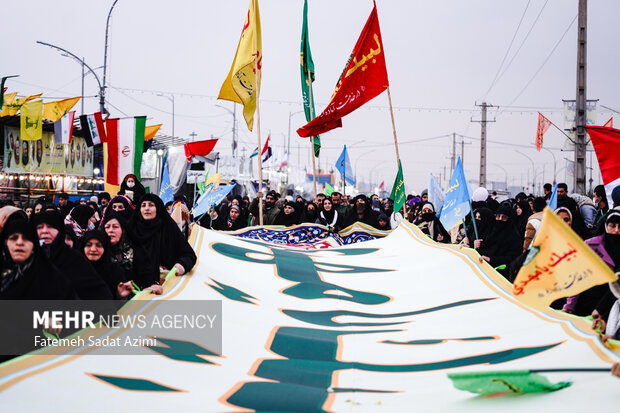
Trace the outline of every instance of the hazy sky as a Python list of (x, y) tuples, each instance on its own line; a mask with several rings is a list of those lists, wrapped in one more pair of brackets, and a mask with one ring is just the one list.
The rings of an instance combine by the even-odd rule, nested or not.
[[(377, 4), (407, 189), (419, 191), (427, 186), (429, 172), (437, 174), (450, 167), (451, 137), (411, 142), (456, 133), (475, 138), (480, 136), (479, 111), (475, 104), (484, 101), (500, 107), (489, 110), (488, 140), (530, 146), (522, 148), (489, 142), (487, 172), (489, 179), (520, 185), (532, 170), (531, 161), (514, 150), (520, 150), (535, 161), (539, 182), (545, 165), (545, 181), (552, 181), (553, 161), (549, 152), (537, 153), (533, 146), (539, 110), (562, 128), (562, 99), (575, 99), (577, 24), (577, 0), (485, 0), (417, 1), (377, 0)], [(206, 1), (118, 0), (110, 25), (107, 98), (112, 116), (148, 115), (147, 124), (164, 123), (161, 132), (171, 134), (172, 103), (157, 92), (175, 94), (175, 135), (186, 138), (194, 131), (199, 139), (220, 137), (216, 150), (231, 155), (232, 116), (216, 104), (232, 109), (232, 103), (215, 99), (231, 65), (249, 0)], [(39, 40), (58, 45), (82, 57), (94, 68), (102, 65), (106, 16), (113, 1), (23, 0), (3, 4), (2, 75), (20, 74), (7, 83), (9, 90), (27, 94), (43, 92), (45, 98), (77, 96), (81, 94), (81, 66), (53, 49), (34, 43)], [(260, 104), (263, 140), (270, 131), (274, 145), (284, 145), (288, 136), (289, 115), (302, 110), (299, 61), (303, 0), (259, 0), (263, 40), (263, 79)], [(397, 170), (387, 95), (383, 94), (344, 119), (342, 128), (324, 134), (321, 167), (331, 167), (346, 143), (357, 176), (391, 187)], [(317, 112), (322, 111), (371, 10), (372, 0), (309, 0), (309, 33), (316, 71), (314, 90)], [(600, 99), (598, 103), (620, 111), (619, 50), (616, 39), (620, 38), (620, 1), (599, 0), (588, 2), (588, 99)], [(297, 145), (301, 144), (301, 164), (309, 164), (308, 141), (297, 136), (294, 130), (305, 123), (302, 113), (291, 115), (291, 163), (298, 163)], [(479, 179), (479, 139), (465, 139), (465, 171), (468, 179)], [(238, 116), (240, 146), (248, 156), (256, 146), (256, 136)], [(98, 111), (97, 84), (90, 74), (85, 80), (86, 112)], [(545, 136), (545, 146), (560, 149), (566, 138), (552, 127)], [(564, 180), (564, 157), (572, 159), (573, 153), (555, 150), (559, 181)], [(599, 106), (598, 123), (603, 124), (613, 113)], [(599, 181), (598, 169), (594, 170), (595, 186)], [(495, 85), (486, 93), (499, 72)]]

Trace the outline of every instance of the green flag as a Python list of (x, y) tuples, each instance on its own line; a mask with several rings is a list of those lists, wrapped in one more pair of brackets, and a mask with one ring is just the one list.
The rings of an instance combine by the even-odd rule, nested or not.
[(331, 184), (327, 183), (325, 183), (325, 187), (324, 194), (327, 196), (331, 196), (335, 190)]
[(12, 76), (8, 76), (2, 77), (2, 78), (0, 82), (0, 110), (2, 110), (4, 97), (4, 87), (6, 79), (14, 77), (18, 77), (20, 75), (10, 75)]
[[(305, 116), (308, 122), (312, 120), (316, 115), (312, 93), (312, 83), (315, 79), (314, 70), (314, 64), (312, 58), (308, 37), (307, 12), (307, 0), (304, 0), (303, 23), (301, 41), (300, 65), (301, 75), (301, 82)], [(314, 150), (315, 158), (319, 156), (321, 146), (320, 142), (320, 138), (318, 135), (314, 137)]]
[(205, 176), (205, 181), (197, 183), (197, 186), (199, 190), (199, 195), (202, 195), (204, 192), (206, 188), (206, 180), (208, 179), (210, 169), (211, 168), (207, 169)]
[(545, 392), (555, 391), (570, 386), (572, 382), (566, 382), (552, 383), (545, 377), (539, 374), (533, 373), (527, 370), (518, 370), (516, 371), (497, 371), (470, 373), (451, 373), (447, 375), (452, 381), (454, 386), (458, 389), (485, 395), (499, 393), (522, 393)]
[(390, 197), (394, 202), (393, 212), (400, 211), (404, 204), (406, 199), (405, 188), (403, 176), (402, 167), (399, 159), (398, 166), (398, 171), (392, 190)]

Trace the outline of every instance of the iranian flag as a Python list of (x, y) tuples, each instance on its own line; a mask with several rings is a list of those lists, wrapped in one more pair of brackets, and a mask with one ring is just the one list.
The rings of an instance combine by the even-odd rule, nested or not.
[(106, 120), (107, 165), (106, 174), (106, 183), (113, 185), (120, 185), (124, 177), (129, 174), (133, 174), (140, 179), (140, 172), (143, 150), (145, 130), (146, 116), (139, 116), (134, 118), (112, 119)]

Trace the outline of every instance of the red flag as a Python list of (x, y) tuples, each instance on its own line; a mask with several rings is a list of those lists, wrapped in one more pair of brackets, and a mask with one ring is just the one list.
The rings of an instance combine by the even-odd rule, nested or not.
[(187, 143), (184, 146), (185, 154), (188, 162), (191, 162), (191, 156), (205, 156), (209, 154), (213, 149), (218, 140), (219, 139), (211, 139), (209, 140)]
[(602, 126), (606, 127), (613, 128), (613, 117), (612, 117)]
[(620, 130), (598, 126), (585, 126), (589, 135), (596, 153), (604, 185), (605, 185), (608, 195), (615, 186), (620, 185), (620, 152), (618, 149), (620, 146)]
[(383, 180), (379, 186), (379, 188), (381, 191), (384, 190), (384, 182)]
[(539, 112), (538, 124), (536, 138), (536, 147), (539, 152), (541, 151), (543, 144), (543, 136), (550, 126), (551, 126), (552, 122), (550, 121)]
[(328, 105), (322, 113), (307, 124), (297, 130), (298, 136), (305, 137), (314, 136), (342, 126), (341, 118), (355, 110), (387, 89), (389, 85), (381, 36), (376, 7), (375, 5), (354, 48), (346, 67), (341, 76)]

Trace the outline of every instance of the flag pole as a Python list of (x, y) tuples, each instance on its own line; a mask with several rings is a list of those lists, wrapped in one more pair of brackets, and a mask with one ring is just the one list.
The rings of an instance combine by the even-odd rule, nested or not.
[[(313, 171), (313, 177), (314, 197), (317, 198), (317, 185), (316, 180), (317, 174), (315, 160), (315, 155), (314, 135), (311, 138), (311, 143), (312, 147), (311, 152)], [(308, 88), (309, 92), (309, 107), (311, 121), (314, 117), (313, 108), (312, 102), (313, 102), (311, 82), (311, 74), (309, 69), (307, 69), (307, 75), (310, 83), (310, 87)]]
[[(254, 65), (256, 80), (256, 122), (258, 146), (258, 164), (259, 186), (259, 191), (262, 195), (263, 188), (262, 171), (262, 148), (261, 139), (260, 116), (259, 104), (260, 84), (260, 70), (258, 64), (258, 50), (257, 39), (258, 33), (257, 33), (256, 10), (254, 10), (254, 20), (255, 18), (254, 26), (256, 29), (253, 34), (254, 54)], [(263, 199), (260, 195), (258, 208), (259, 210), (259, 225), (262, 226), (264, 221), (263, 216)]]
[[(392, 124), (393, 128), (393, 132), (395, 148), (396, 153), (397, 163), (400, 167), (401, 163), (400, 162), (399, 150), (396, 130), (394, 117), (393, 110), (391, 95), (389, 86), (387, 86), (387, 93), (389, 104), (391, 119)], [(405, 203), (402, 208), (402, 214), (404, 220), (406, 216)]]

